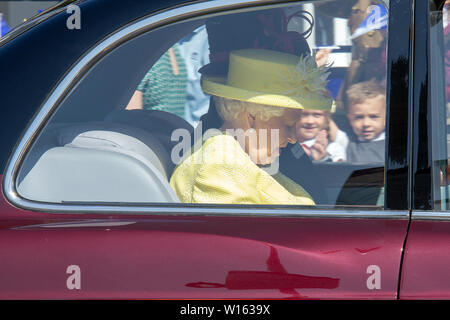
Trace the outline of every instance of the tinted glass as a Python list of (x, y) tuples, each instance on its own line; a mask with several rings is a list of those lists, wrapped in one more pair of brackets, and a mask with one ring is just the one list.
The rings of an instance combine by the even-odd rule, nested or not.
[(63, 100), (41, 132), (25, 159), (16, 181), (19, 194), (30, 200), (58, 203), (186, 203), (192, 204), (338, 206), (383, 207), (386, 110), (386, 54), (388, 10), (387, 2), (342, 0), (280, 6), (276, 8), (228, 12), (177, 23), (145, 33), (114, 49), (89, 70)]
[(446, 0), (444, 8), (435, 8), (433, 3), (431, 3), (430, 19), (430, 53), (431, 78), (430, 76), (431, 87), (432, 129), (433, 185), (434, 210), (449, 210), (449, 201), (450, 197), (448, 160), (450, 157), (450, 150), (449, 146), (450, 138), (450, 35), (449, 14), (450, 2)]

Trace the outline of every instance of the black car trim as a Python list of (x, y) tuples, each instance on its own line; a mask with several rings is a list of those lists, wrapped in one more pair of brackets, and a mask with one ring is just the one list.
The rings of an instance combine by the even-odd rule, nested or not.
[(414, 33), (413, 54), (412, 59), (414, 64), (413, 77), (412, 125), (414, 129), (411, 143), (412, 151), (412, 174), (411, 178), (412, 190), (412, 210), (429, 210), (433, 209), (433, 191), (431, 177), (431, 150), (432, 146), (431, 139), (431, 118), (429, 111), (431, 112), (431, 96), (429, 93), (429, 56), (427, 48), (429, 47), (429, 1), (415, 1), (414, 22)]
[(410, 209), (410, 160), (410, 138), (412, 130), (410, 117), (411, 101), (412, 61), (411, 57), (412, 37), (412, 1), (396, 0), (391, 0), (390, 5), (387, 68), (387, 105), (386, 132), (387, 136), (386, 155), (385, 184), (386, 188), (385, 209), (389, 210)]

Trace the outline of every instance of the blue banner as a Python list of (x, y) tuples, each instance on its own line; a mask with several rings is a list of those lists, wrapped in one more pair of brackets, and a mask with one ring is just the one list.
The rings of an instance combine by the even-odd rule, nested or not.
[(10, 29), (7, 24), (5, 20), (2, 18), (2, 14), (0, 12), (0, 37), (4, 35), (8, 32), (10, 31)]

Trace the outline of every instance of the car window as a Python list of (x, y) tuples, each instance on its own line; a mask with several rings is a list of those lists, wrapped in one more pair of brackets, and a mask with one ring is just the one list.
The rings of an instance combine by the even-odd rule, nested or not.
[(450, 150), (449, 146), (450, 140), (450, 23), (450, 1), (445, 1), (443, 8), (436, 8), (431, 3), (430, 20), (430, 54), (430, 64), (432, 77), (430, 77), (432, 120), (432, 153), (433, 165), (432, 169), (434, 210), (450, 210), (450, 178), (448, 165), (450, 157)]
[(24, 158), (16, 179), (17, 192), (25, 199), (49, 203), (105, 203), (112, 204), (135, 203), (254, 205), (290, 205), (314, 207), (352, 206), (382, 208), (384, 204), (384, 180), (386, 109), (386, 69), (388, 1), (338, 0), (235, 11), (200, 17), (150, 30), (113, 49), (92, 66), (69, 91), (51, 114)]

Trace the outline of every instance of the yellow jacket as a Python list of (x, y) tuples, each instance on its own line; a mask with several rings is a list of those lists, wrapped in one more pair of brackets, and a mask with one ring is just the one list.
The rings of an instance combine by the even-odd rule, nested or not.
[(292, 205), (314, 205), (314, 202), (310, 196), (303, 188), (287, 177), (280, 173), (272, 176), (257, 166), (244, 151), (236, 140), (230, 135), (223, 134), (209, 138), (205, 142), (179, 165), (175, 169), (170, 181), (171, 186), (175, 191), (181, 202), (190, 203), (235, 204), (269, 204)]

